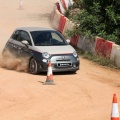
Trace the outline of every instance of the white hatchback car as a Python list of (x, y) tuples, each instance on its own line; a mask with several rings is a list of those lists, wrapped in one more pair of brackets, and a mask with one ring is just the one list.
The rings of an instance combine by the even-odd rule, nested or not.
[(29, 58), (28, 61), (28, 68), (31, 74), (36, 74), (40, 72), (47, 72), (48, 68), (48, 61), (50, 60), (52, 64), (52, 68), (53, 72), (58, 72), (71, 71), (75, 73), (78, 69), (79, 71), (79, 66), (80, 62), (76, 51), (75, 50), (65, 39), (59, 32), (53, 29), (48, 28), (34, 27), (25, 27), (21, 28), (16, 28), (12, 35), (7, 42), (4, 49), (3, 50), (3, 54), (5, 50), (8, 50), (17, 57), (21, 58), (24, 57)]

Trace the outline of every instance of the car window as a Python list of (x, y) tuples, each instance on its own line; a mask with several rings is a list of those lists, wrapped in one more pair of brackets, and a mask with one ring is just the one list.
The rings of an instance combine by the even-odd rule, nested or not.
[(63, 45), (67, 45), (67, 44), (63, 37), (58, 34), (57, 32), (53, 31), (34, 31), (30, 33), (32, 34), (31, 35), (33, 39), (33, 41), (35, 46), (48, 46)]
[(14, 32), (11, 37), (12, 39), (17, 40), (18, 37), (20, 32), (19, 30), (18, 30)]
[(28, 33), (24, 31), (21, 31), (18, 37), (17, 36), (17, 41), (23, 42), (21, 41), (26, 40), (28, 41), (29, 45), (33, 45), (31, 44), (31, 40), (30, 37)]
[(58, 40), (60, 42), (62, 42), (63, 41), (58, 34), (54, 33), (50, 33), (52, 34), (52, 38)]

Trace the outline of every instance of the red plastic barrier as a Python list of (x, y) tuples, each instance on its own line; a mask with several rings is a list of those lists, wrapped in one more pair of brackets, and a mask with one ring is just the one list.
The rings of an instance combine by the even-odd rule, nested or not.
[(99, 55), (103, 55), (104, 45), (105, 40), (102, 38), (97, 37), (96, 40), (97, 40), (96, 43), (96, 48), (95, 49), (97, 54)]
[(114, 42), (109, 41), (105, 41), (105, 39), (101, 38), (97, 38), (96, 47), (95, 49), (97, 54), (100, 55), (104, 56), (102, 57), (110, 58), (110, 56), (112, 49), (112, 44), (114, 44)]
[(75, 35), (77, 36), (73, 36), (71, 39), (70, 43), (75, 46), (77, 46), (77, 44), (79, 39), (79, 35)]
[(56, 5), (59, 12), (61, 13), (61, 11), (59, 3), (57, 1)]
[(66, 22), (66, 17), (62, 15), (60, 18), (58, 29), (59, 32), (62, 33)]
[(63, 4), (64, 9), (68, 9), (67, 8), (66, 4), (64, 0), (61, 0), (62, 6)]
[(106, 41), (104, 47), (104, 49), (103, 56), (109, 58), (112, 50), (112, 44), (114, 44), (114, 42), (108, 41)]

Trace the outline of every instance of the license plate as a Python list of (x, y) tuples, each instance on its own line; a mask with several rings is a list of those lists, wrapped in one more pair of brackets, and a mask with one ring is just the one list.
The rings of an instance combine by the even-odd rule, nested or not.
[(69, 63), (58, 63), (57, 65), (58, 67), (62, 67), (71, 66), (73, 64)]

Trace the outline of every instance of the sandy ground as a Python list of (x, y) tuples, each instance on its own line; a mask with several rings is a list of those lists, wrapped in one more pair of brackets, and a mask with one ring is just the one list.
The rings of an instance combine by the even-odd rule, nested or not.
[[(14, 70), (9, 70), (4, 68), (0, 68), (0, 120), (101, 120), (101, 119), (105, 120), (109, 120), (111, 117), (112, 98), (114, 93), (117, 93), (118, 105), (120, 109), (120, 70), (116, 70), (102, 67), (80, 57), (81, 62), (80, 69), (76, 74), (63, 74), (58, 73), (53, 75), (53, 78), (56, 85), (48, 86), (42, 84), (46, 79), (46, 74), (32, 75), (25, 72), (21, 72)], [(50, 27), (49, 21), (49, 17), (54, 5), (57, 0), (23, 0), (23, 4), (24, 10), (19, 10), (19, 0), (9, 0), (11, 1), (0, 0), (0, 28), (1, 26), (0, 35), (0, 52), (1, 52), (7, 40), (13, 31), (16, 27), (29, 26), (35, 26)], [(2, 59), (1, 62), (5, 62)]]

